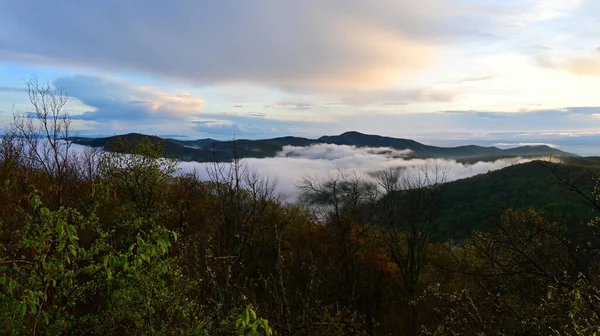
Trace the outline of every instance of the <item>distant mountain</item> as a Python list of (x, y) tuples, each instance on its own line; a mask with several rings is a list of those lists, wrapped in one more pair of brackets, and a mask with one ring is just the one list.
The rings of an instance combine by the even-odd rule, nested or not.
[(229, 161), (235, 156), (242, 158), (260, 158), (273, 157), (286, 146), (308, 146), (316, 144), (326, 144), (349, 145), (359, 147), (388, 147), (400, 150), (411, 150), (410, 157), (427, 158), (464, 159), (480, 157), (498, 157), (548, 155), (565, 156), (576, 156), (573, 154), (564, 152), (548, 146), (524, 146), (507, 149), (470, 145), (454, 147), (438, 147), (423, 144), (413, 140), (372, 135), (352, 131), (333, 136), (323, 136), (317, 139), (311, 139), (290, 136), (260, 140), (250, 140), (220, 141), (208, 138), (196, 140), (163, 139), (159, 137), (135, 133), (102, 138), (72, 138), (73, 142), (94, 147), (103, 147), (110, 150), (111, 145), (119, 139), (135, 144), (143, 137), (147, 137), (153, 141), (160, 141), (164, 146), (164, 156), (172, 156), (185, 161)]
[(507, 155), (511, 156), (526, 155), (564, 155), (569, 156), (573, 155), (545, 145), (537, 146), (523, 146), (504, 150), (496, 147), (487, 147), (472, 145), (453, 147), (440, 147), (425, 145), (414, 140), (371, 135), (350, 131), (337, 136), (324, 136), (318, 139), (318, 142), (345, 145), (353, 145), (359, 147), (389, 147), (400, 150), (406, 149), (410, 149), (415, 157), (431, 157), (455, 159), (485, 156), (502, 156)]

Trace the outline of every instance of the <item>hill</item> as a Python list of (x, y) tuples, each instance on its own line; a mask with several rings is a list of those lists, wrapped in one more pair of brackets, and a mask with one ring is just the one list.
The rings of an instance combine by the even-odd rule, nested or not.
[(154, 143), (159, 143), (163, 148), (163, 157), (173, 157), (183, 161), (209, 161), (211, 158), (211, 152), (205, 151), (201, 151), (188, 147), (184, 146), (177, 142), (169, 139), (163, 139), (159, 137), (137, 133), (129, 133), (129, 134), (100, 138), (91, 139), (87, 138), (81, 138), (71, 139), (75, 143), (95, 147), (101, 147), (110, 151), (118, 151), (131, 152), (143, 139), (147, 139)]
[(160, 141), (164, 146), (164, 156), (172, 156), (184, 161), (229, 161), (235, 156), (242, 158), (258, 158), (273, 157), (286, 146), (308, 146), (321, 143), (326, 144), (349, 145), (359, 147), (389, 147), (399, 150), (412, 150), (411, 157), (426, 158), (465, 159), (483, 157), (510, 157), (524, 155), (532, 156), (543, 155), (576, 156), (548, 146), (524, 146), (507, 149), (470, 145), (454, 147), (441, 147), (426, 145), (413, 140), (372, 135), (355, 132), (346, 132), (340, 135), (332, 136), (323, 136), (317, 139), (310, 139), (291, 136), (259, 140), (248, 140), (220, 141), (212, 139), (187, 140), (165, 139), (153, 136), (135, 133), (95, 139), (85, 138), (72, 138), (73, 142), (84, 145), (108, 148), (119, 139), (136, 144), (143, 137), (147, 137), (153, 141)]
[(536, 161), (515, 165), (468, 178), (447, 183), (444, 192), (440, 210), (436, 220), (443, 228), (443, 236), (460, 238), (468, 235), (471, 230), (480, 229), (485, 229), (489, 219), (497, 215), (507, 208), (522, 209), (533, 207), (543, 212), (550, 218), (567, 222), (587, 222), (596, 215), (591, 206), (579, 196), (561, 186), (557, 181), (556, 176), (572, 181), (580, 188), (591, 194), (593, 186), (592, 176), (600, 171), (600, 160), (596, 158), (577, 158), (567, 158), (564, 164), (556, 165), (541, 161)]

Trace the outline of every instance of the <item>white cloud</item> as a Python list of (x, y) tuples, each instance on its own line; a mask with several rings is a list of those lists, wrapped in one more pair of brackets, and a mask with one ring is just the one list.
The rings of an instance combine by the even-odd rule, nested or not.
[[(306, 147), (286, 147), (276, 158), (254, 159), (245, 159), (244, 162), (249, 169), (258, 172), (261, 176), (274, 178), (278, 182), (276, 191), (281, 195), (284, 200), (292, 202), (297, 199), (297, 186), (299, 179), (306, 175), (316, 177), (322, 180), (335, 175), (340, 171), (345, 172), (357, 173), (364, 179), (372, 179), (370, 174), (387, 169), (406, 168), (408, 172), (415, 171), (420, 167), (436, 165), (448, 171), (447, 181), (451, 181), (468, 177), (520, 163), (531, 161), (530, 159), (515, 158), (511, 159), (503, 159), (491, 162), (478, 162), (474, 164), (464, 164), (451, 160), (429, 159), (415, 159), (407, 160), (388, 154), (376, 154), (391, 149), (381, 148), (357, 148), (350, 146), (325, 145)], [(202, 178), (207, 178), (206, 169), (208, 164), (193, 162), (181, 162), (180, 166), (184, 172), (197, 171)], [(296, 156), (285, 156), (290, 153)], [(399, 153), (406, 154), (405, 150)]]
[(359, 147), (346, 145), (326, 144), (316, 144), (308, 147), (290, 146), (284, 146), (282, 151), (277, 154), (278, 157), (287, 157), (302, 158), (318, 160), (326, 160), (331, 161), (345, 159), (355, 159), (362, 160), (364, 157), (376, 155), (383, 157), (387, 159), (392, 158), (399, 158), (404, 157), (411, 153), (411, 150), (398, 150), (387, 147)]
[(584, 55), (579, 55), (568, 57), (559, 58), (559, 59), (544, 57), (539, 57), (538, 62), (541, 66), (554, 69), (560, 69), (568, 72), (574, 75), (581, 76), (600, 76), (600, 55), (597, 51), (592, 54)]
[(187, 93), (174, 93), (164, 92), (153, 87), (136, 85), (110, 76), (89, 76), (80, 75), (71, 77), (62, 77), (55, 80), (55, 86), (64, 90), (70, 97), (75, 98), (93, 109), (81, 115), (73, 115), (73, 119), (90, 120), (135, 120), (139, 121), (145, 119), (184, 119), (196, 112), (204, 105), (204, 101), (200, 98), (191, 95)]

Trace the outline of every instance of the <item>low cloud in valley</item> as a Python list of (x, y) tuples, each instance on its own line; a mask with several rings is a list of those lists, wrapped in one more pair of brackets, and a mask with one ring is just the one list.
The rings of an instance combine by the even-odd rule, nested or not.
[[(285, 201), (294, 202), (297, 198), (298, 192), (296, 187), (300, 179), (306, 176), (323, 180), (336, 175), (340, 172), (358, 174), (366, 180), (373, 179), (372, 174), (384, 170), (406, 168), (407, 173), (414, 173), (423, 167), (430, 166), (441, 167), (447, 174), (447, 181), (457, 180), (499, 169), (512, 165), (531, 161), (531, 159), (515, 158), (501, 159), (489, 162), (480, 161), (473, 164), (464, 164), (454, 160), (432, 159), (408, 159), (402, 158), (410, 151), (400, 151), (386, 147), (374, 148), (327, 144), (321, 144), (308, 147), (286, 146), (276, 157), (260, 159), (255, 158), (245, 159), (244, 162), (249, 170), (257, 172), (261, 177), (269, 177), (277, 181), (277, 186), (276, 190)], [(207, 169), (209, 163), (183, 162), (179, 165), (183, 173), (195, 171), (203, 178), (208, 178)]]

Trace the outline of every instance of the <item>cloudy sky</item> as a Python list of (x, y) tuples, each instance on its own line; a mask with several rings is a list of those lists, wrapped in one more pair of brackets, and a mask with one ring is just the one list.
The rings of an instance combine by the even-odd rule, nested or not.
[(81, 135), (110, 135), (134, 131), (162, 135), (178, 135), (193, 138), (258, 138), (291, 135), (311, 137), (351, 130), (407, 138), (438, 145), (478, 144), (508, 146), (529, 143), (547, 143), (581, 154), (600, 154), (600, 20), (600, 0), (312, 0), (294, 1), (262, 0), (80, 1), (4, 0), (0, 2), (0, 124), (9, 123), (13, 111), (26, 111), (30, 108), (23, 90), (25, 82), (32, 74), (65, 90), (71, 98), (68, 108)]

